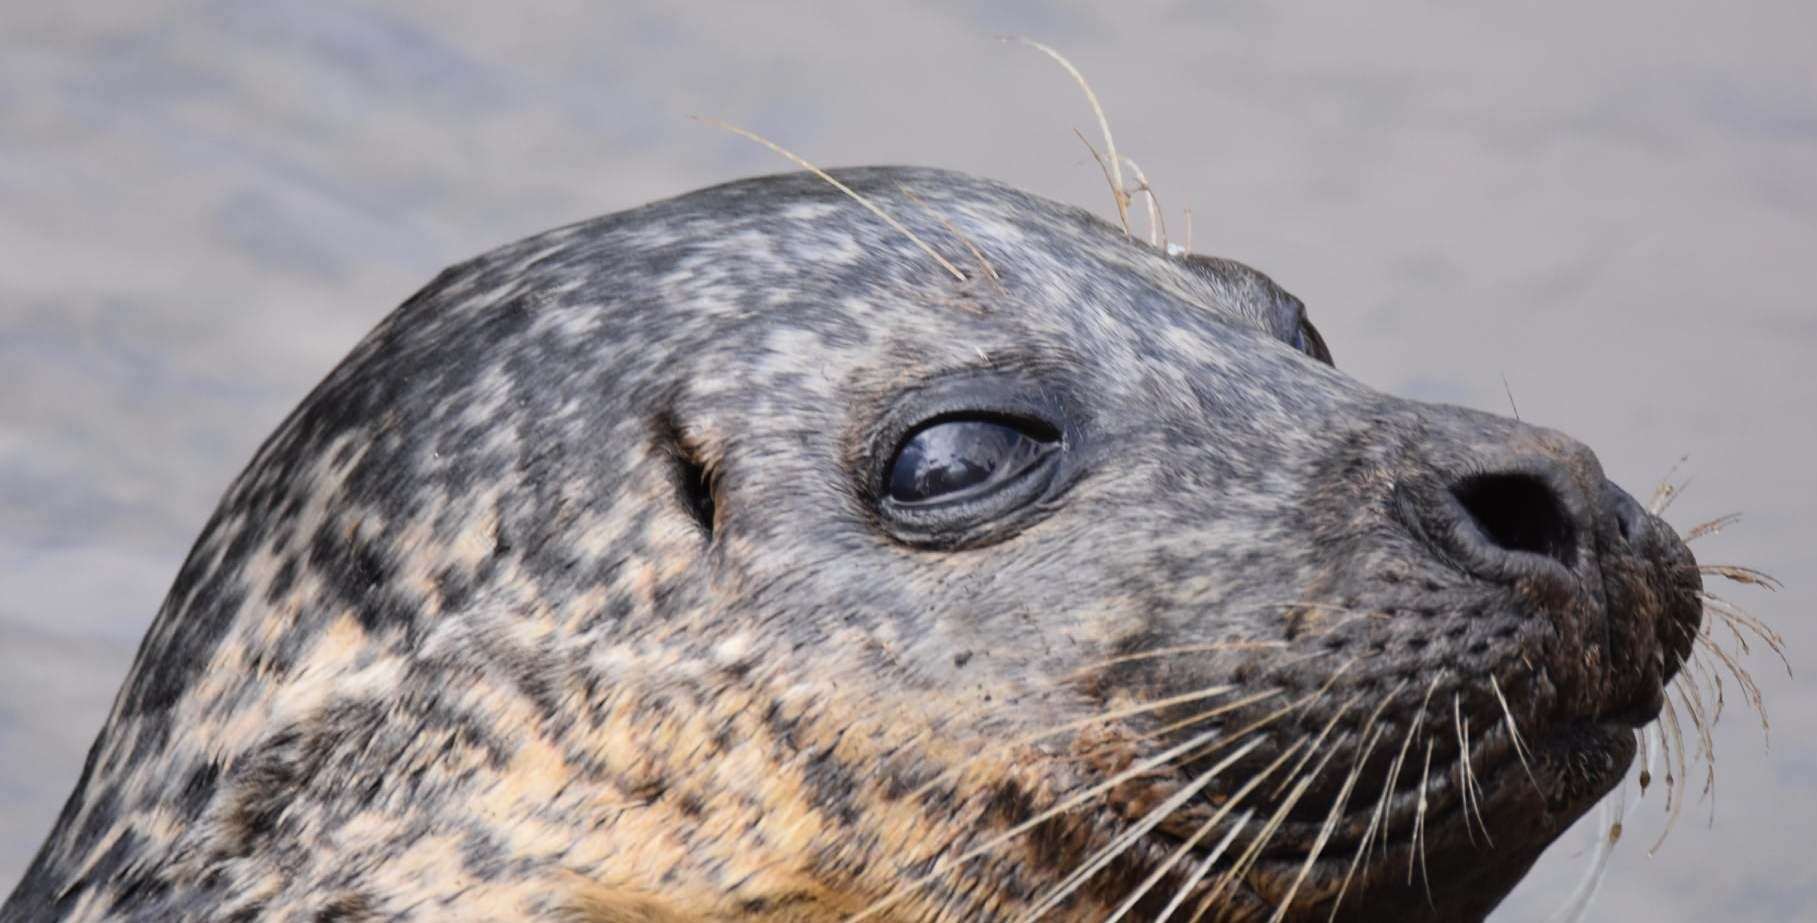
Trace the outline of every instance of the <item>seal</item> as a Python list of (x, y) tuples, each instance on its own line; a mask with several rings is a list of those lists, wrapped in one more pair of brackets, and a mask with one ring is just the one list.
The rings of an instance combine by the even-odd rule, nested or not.
[(541, 234), (448, 269), (379, 324), (274, 433), (226, 494), (176, 578), (63, 812), (0, 920), (520, 920), (1471, 920), (1487, 915), (1547, 844), (1619, 781), (1701, 626), (1700, 571), (1678, 537), (1604, 476), (1593, 453), (1563, 435), (1506, 418), (1383, 395), (1338, 372), (1299, 300), (1250, 267), (1152, 247), (1078, 210), (955, 172), (871, 167), (832, 174), (874, 212), (812, 175), (741, 181)]

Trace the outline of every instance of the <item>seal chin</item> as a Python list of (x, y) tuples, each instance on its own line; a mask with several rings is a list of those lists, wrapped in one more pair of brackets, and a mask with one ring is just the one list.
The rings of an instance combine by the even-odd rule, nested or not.
[[(1294, 801), (1294, 786), (1257, 789), (1262, 798), (1246, 811), (1231, 809), (1231, 796), (1210, 794), (1150, 832), (1144, 875), (1161, 875), (1154, 911), (1183, 893), (1186, 910), (1209, 901), (1211, 920), (1273, 919), (1282, 904), (1291, 907), (1283, 920), (1473, 920), (1485, 918), (1519, 881), (1548, 845), (1621, 782), (1638, 754), (1636, 731), (1658, 716), (1657, 703), (1627, 705), (1605, 715), (1565, 721), (1526, 738), (1518, 749), (1501, 733), (1484, 734), (1467, 749), (1468, 774), (1456, 754), (1427, 763), (1402, 758), (1378, 767), (1359, 763), (1350, 773), (1334, 772), (1338, 787), (1328, 791), (1305, 786)], [(1120, 804), (1121, 824), (1139, 823), (1139, 807)], [(1203, 863), (1210, 871), (1195, 879), (1191, 871)], [(1190, 784), (1191, 771), (1180, 772), (1178, 785)], [(1423, 744), (1405, 750), (1423, 757)]]

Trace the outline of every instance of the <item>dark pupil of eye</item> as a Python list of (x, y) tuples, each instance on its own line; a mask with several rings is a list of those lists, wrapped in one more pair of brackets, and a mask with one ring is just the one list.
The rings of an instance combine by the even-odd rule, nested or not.
[(940, 499), (1019, 472), (1052, 445), (1003, 423), (984, 420), (960, 420), (934, 424), (913, 435), (899, 452), (893, 464), (888, 488), (890, 497), (900, 503), (914, 503)]

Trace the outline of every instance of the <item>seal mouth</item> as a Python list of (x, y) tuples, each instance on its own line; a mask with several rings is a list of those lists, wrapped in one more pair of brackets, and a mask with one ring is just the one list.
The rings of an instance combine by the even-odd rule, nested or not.
[[(1218, 908), (1214, 920), (1279, 919), (1381, 919), (1385, 908), (1406, 907), (1404, 919), (1465, 920), (1485, 914), (1520, 878), (1554, 837), (1618, 783), (1639, 751), (1635, 732), (1657, 716), (1633, 707), (1618, 714), (1561, 722), (1541, 737), (1516, 745), (1504, 725), (1444, 759), (1425, 760), (1426, 733), (1409, 729), (1410, 746), (1391, 748), (1379, 783), (1364, 782), (1365, 760), (1344, 773), (1332, 770), (1257, 789), (1253, 805), (1222, 793), (1206, 794), (1160, 823), (1148, 835), (1144, 858), (1157, 878), (1155, 907), (1178, 904), (1186, 918), (1207, 901)], [(1477, 848), (1499, 847), (1495, 862), (1475, 865)], [(1183, 786), (1195, 777), (1183, 770), (1176, 776)], [(1128, 804), (1116, 811), (1129, 822)], [(1284, 903), (1292, 912), (1274, 916)], [(1315, 788), (1313, 778), (1331, 778)]]
[(1496, 681), (1450, 670), (1448, 687), (1434, 680), (1418, 713), (1378, 715), (1333, 734), (1295, 734), (1264, 726), (1253, 732), (1265, 741), (1211, 786), (1202, 781), (1245, 737), (1175, 767), (1158, 790), (1110, 804), (1118, 826), (1141, 825), (1167, 793), (1198, 785), (1199, 795), (1150, 827), (1143, 850), (1164, 902), (1186, 894), (1187, 919), (1194, 904), (1209, 900), (1219, 909), (1207, 919), (1249, 920), (1251, 905), (1259, 919), (1380, 919), (1385, 907), (1405, 914), (1394, 919), (1457, 920), (1485, 917), (1559, 835), (1620, 783), (1638, 755), (1640, 731), (1658, 720), (1683, 661), (1659, 649), (1647, 670), (1600, 684), (1604, 700), (1589, 714), (1571, 714), (1575, 699), (1557, 698), (1541, 712), (1516, 720)]

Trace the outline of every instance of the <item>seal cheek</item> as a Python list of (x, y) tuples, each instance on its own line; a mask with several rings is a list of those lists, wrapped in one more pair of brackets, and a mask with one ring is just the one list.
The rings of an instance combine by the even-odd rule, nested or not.
[(607, 887), (583, 881), (573, 890), (568, 901), (571, 919), (588, 923), (676, 923), (707, 918), (706, 914), (677, 908), (668, 898), (637, 889)]

